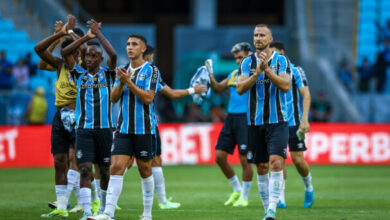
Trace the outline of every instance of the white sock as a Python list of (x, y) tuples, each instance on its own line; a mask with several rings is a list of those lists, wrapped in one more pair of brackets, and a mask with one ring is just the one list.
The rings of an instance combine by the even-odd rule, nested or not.
[(80, 177), (80, 173), (75, 170), (69, 169), (67, 173), (67, 186), (66, 199), (66, 203), (68, 203), (70, 196), (73, 190), (76, 186)]
[(105, 207), (106, 203), (106, 199), (107, 191), (105, 190), (101, 190), (100, 197), (100, 205), (99, 212), (104, 212)]
[(81, 204), (80, 193), (80, 175), (79, 178), (78, 178), (75, 186), (74, 187), (74, 191), (78, 204)]
[(154, 191), (154, 183), (153, 176), (149, 176), (151, 177), (143, 178), (142, 179), (142, 183), (143, 201), (144, 211), (142, 215), (145, 216), (152, 216), (153, 197)]
[(282, 188), (280, 194), (280, 199), (279, 200), (283, 203), (285, 203), (285, 190), (286, 180), (283, 179), (283, 183)]
[(304, 177), (302, 177), (303, 182), (305, 186), (305, 191), (309, 191), (309, 192), (313, 191), (313, 187), (311, 181), (312, 179), (311, 174), (309, 171), (308, 176)]
[(56, 185), (55, 187), (57, 199), (57, 205), (59, 209), (66, 211), (67, 209), (67, 201), (66, 197), (67, 191), (67, 185)]
[(233, 190), (236, 192), (241, 192), (242, 190), (242, 188), (239, 180), (236, 174), (234, 177), (233, 175), (233, 177), (229, 179), (229, 181), (233, 187)]
[(248, 200), (248, 196), (251, 188), (252, 182), (253, 181), (243, 181), (243, 188), (242, 193), (240, 197), (241, 198), (246, 199), (244, 200)]
[(163, 174), (162, 167), (152, 167), (152, 173), (154, 181), (154, 184), (157, 196), (159, 203), (166, 203), (166, 197), (165, 186), (165, 182)]
[(269, 183), (270, 181), (269, 205), (268, 209), (270, 209), (275, 212), (276, 212), (276, 210), (277, 204), (280, 198), (281, 191), (283, 186), (283, 171), (276, 172), (272, 172), (271, 170), (270, 180)]
[(267, 211), (269, 204), (269, 177), (268, 173), (264, 175), (257, 175), (257, 181), (259, 193), (262, 200), (263, 206), (265, 211)]
[(106, 204), (105, 208), (104, 213), (110, 216), (110, 217), (114, 217), (116, 205), (122, 190), (123, 184), (123, 176), (119, 175), (110, 175), (109, 183), (108, 185), (106, 197)]
[(83, 204), (84, 209), (84, 213), (87, 215), (92, 215), (91, 202), (91, 189), (86, 187), (84, 187), (80, 189), (80, 199), (82, 206)]
[(97, 185), (96, 180), (95, 178), (91, 183), (91, 198), (93, 202), (99, 200), (99, 196), (96, 185)]
[(128, 169), (129, 168), (125, 168), (123, 175), (123, 176), (127, 173)]

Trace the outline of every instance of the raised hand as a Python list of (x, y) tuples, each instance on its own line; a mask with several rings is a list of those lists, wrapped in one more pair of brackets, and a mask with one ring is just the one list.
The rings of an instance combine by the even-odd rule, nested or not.
[(64, 25), (62, 21), (56, 21), (55, 25), (54, 26), (54, 33), (56, 33), (60, 32)]
[(91, 39), (96, 38), (96, 35), (92, 33), (92, 31), (93, 30), (89, 29), (86, 35)]
[(77, 23), (77, 21), (75, 17), (76, 16), (74, 16), (70, 14), (68, 16), (68, 29), (66, 30), (72, 30), (76, 27)]
[(116, 68), (116, 75), (117, 75), (116, 77), (120, 80), (122, 84), (128, 84), (126, 83), (130, 80), (130, 76), (129, 73), (126, 72), (126, 69), (122, 68)]
[(261, 72), (265, 71), (268, 68), (267, 55), (265, 52), (261, 52), (259, 56), (260, 61), (261, 59), (260, 65), (260, 69), (262, 70)]
[(207, 87), (206, 86), (202, 86), (198, 84), (197, 84), (193, 87), (196, 94), (201, 94), (206, 91)]
[(92, 19), (88, 21), (87, 24), (88, 24), (91, 31), (94, 35), (98, 35), (99, 32), (100, 34), (101, 22), (99, 23)]

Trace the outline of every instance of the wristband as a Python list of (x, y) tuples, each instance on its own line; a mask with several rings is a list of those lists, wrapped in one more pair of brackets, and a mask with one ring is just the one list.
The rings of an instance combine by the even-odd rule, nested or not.
[(69, 34), (73, 33), (75, 32), (71, 29), (66, 32)]
[(190, 95), (194, 94), (195, 92), (194, 88), (188, 88), (187, 91), (188, 91)]

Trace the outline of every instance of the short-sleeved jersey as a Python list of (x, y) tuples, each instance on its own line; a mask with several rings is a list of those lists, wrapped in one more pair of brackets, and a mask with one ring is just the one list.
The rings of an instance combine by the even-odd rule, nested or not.
[(60, 69), (57, 81), (55, 83), (56, 90), (55, 97), (55, 106), (58, 107), (63, 107), (75, 102), (76, 102), (77, 96), (77, 89), (75, 83), (69, 70), (66, 68), (64, 63), (61, 64), (61, 69)]
[(110, 70), (106, 67), (99, 70), (95, 75), (92, 75), (87, 71), (76, 64), (75, 65), (71, 72), (73, 78), (76, 83), (77, 89), (76, 112), (76, 128), (93, 129), (108, 128), (112, 128), (112, 105), (110, 101), (110, 94), (114, 79), (115, 79), (115, 70)]
[[(156, 122), (154, 109), (153, 104), (153, 100), (150, 104), (146, 104), (140, 99), (135, 96), (125, 84), (120, 99), (120, 108), (119, 117), (117, 123), (117, 131), (123, 134), (155, 134), (155, 130)], [(160, 72), (156, 66), (148, 62), (146, 62), (141, 66), (133, 70), (130, 77), (131, 81), (138, 87), (144, 90), (149, 90), (153, 91), (157, 94), (157, 89), (160, 78)], [(127, 65), (119, 67), (122, 68), (129, 69), (131, 64), (127, 64)], [(119, 79), (117, 79), (115, 85), (115, 86), (119, 84)]]
[(305, 74), (302, 68), (298, 66), (295, 66), (291, 68), (292, 72), (292, 78), (290, 86), (291, 88), (287, 94), (286, 93), (288, 109), (289, 126), (295, 126), (299, 125), (302, 118), (303, 102), (303, 100), (299, 90), (304, 87), (309, 85), (308, 84), (307, 79)]
[[(285, 93), (274, 85), (264, 72), (259, 75), (254, 86), (252, 86), (249, 91), (247, 119), (248, 119), (248, 125), (255, 125), (255, 126), (267, 124), (272, 124), (284, 122), (288, 122), (287, 111), (286, 93)], [(288, 59), (284, 56), (274, 51), (268, 62), (269, 67), (278, 75), (284, 73), (290, 75), (290, 67)], [(256, 73), (256, 68), (257, 62), (260, 62), (259, 58), (254, 54), (251, 55), (243, 60), (240, 66), (239, 73), (249, 77)]]
[(228, 113), (235, 113), (233, 114), (242, 113), (247, 113), (248, 109), (248, 102), (249, 92), (244, 93), (243, 95), (238, 95), (236, 87), (237, 85), (238, 69), (235, 70), (229, 74), (228, 79), (228, 85), (230, 93), (229, 103), (228, 108)]

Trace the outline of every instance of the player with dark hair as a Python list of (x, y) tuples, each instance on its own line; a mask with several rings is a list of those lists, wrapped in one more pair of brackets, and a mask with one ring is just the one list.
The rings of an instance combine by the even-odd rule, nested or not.
[[(224, 124), (217, 141), (216, 148), (216, 153), (215, 160), (222, 171), (233, 187), (233, 192), (224, 204), (226, 206), (231, 205), (238, 207), (244, 207), (248, 206), (248, 197), (252, 183), (253, 171), (252, 167), (248, 162), (247, 158), (248, 144), (248, 127), (246, 123), (246, 114), (248, 110), (248, 92), (242, 95), (238, 94), (236, 89), (238, 68), (229, 74), (227, 78), (220, 82), (216, 82), (214, 75), (211, 70), (210, 77), (211, 87), (214, 92), (219, 93), (229, 89), (230, 93), (228, 112), (228, 116), (225, 120)], [(243, 188), (240, 183), (240, 182), (231, 165), (227, 160), (228, 154), (233, 154), (236, 146), (238, 146), (239, 156), (243, 171)], [(234, 57), (238, 66), (244, 58), (251, 54), (250, 44), (245, 42), (234, 44), (231, 51)]]
[(143, 201), (144, 210), (140, 220), (147, 220), (152, 219), (152, 210), (154, 190), (154, 180), (152, 174), (153, 144), (153, 139), (156, 132), (156, 121), (153, 103), (160, 77), (160, 72), (156, 66), (144, 60), (143, 55), (147, 48), (147, 44), (146, 40), (143, 36), (134, 34), (129, 36), (126, 46), (127, 54), (130, 60), (128, 64), (117, 68), (117, 79), (111, 94), (111, 101), (115, 103), (120, 100), (120, 111), (117, 123), (115, 136), (111, 154), (110, 180), (108, 188), (107, 201), (104, 213), (90, 219), (114, 219), (115, 208), (123, 186), (123, 178), (126, 168), (135, 156), (142, 183)]
[[(56, 94), (55, 105), (58, 110), (53, 119), (51, 134), (51, 151), (54, 157), (55, 175), (57, 202), (57, 208), (47, 214), (42, 215), (42, 217), (51, 217), (58, 216), (67, 217), (68, 213), (66, 210), (69, 197), (72, 190), (77, 184), (77, 180), (79, 175), (76, 163), (72, 158), (74, 158), (74, 153), (69, 155), (70, 163), (70, 168), (68, 171), (68, 154), (71, 148), (74, 148), (75, 141), (74, 120), (74, 113), (77, 91), (74, 82), (71, 80), (68, 66), (65, 63), (63, 59), (53, 56), (48, 49), (54, 42), (69, 34), (76, 38), (79, 36), (73, 36), (73, 30), (76, 25), (76, 20), (74, 16), (70, 15), (68, 17), (68, 22), (64, 25), (56, 24), (56, 32), (52, 35), (38, 43), (34, 48), (36, 52), (47, 65), (49, 65), (57, 71), (58, 80), (55, 84), (56, 88)], [(64, 47), (74, 39), (70, 38), (63, 42), (61, 46)], [(75, 59), (79, 59), (79, 51), (75, 51), (72, 55)]]
[[(286, 94), (290, 88), (290, 68), (288, 59), (277, 52), (271, 50), (269, 46), (273, 39), (271, 30), (267, 25), (261, 24), (255, 26), (254, 33), (254, 45), (256, 49), (256, 53), (244, 59), (241, 64), (240, 69), (240, 74), (237, 85), (237, 93), (242, 94), (249, 90), (249, 96), (248, 101), (249, 107), (247, 115), (248, 126), (248, 146), (249, 144), (248, 158), (251, 162), (256, 164), (257, 168), (258, 185), (264, 208), (267, 211), (262, 219), (271, 220), (276, 218), (276, 208), (280, 197), (281, 189), (283, 182), (283, 169), (288, 141), (288, 118)], [(268, 179), (268, 169), (269, 165), (271, 170), (270, 175), (270, 179)]]
[[(104, 209), (109, 179), (110, 154), (110, 150), (112, 143), (112, 112), (110, 100), (111, 89), (115, 79), (115, 71), (117, 55), (109, 42), (100, 31), (100, 24), (93, 20), (87, 22), (90, 28), (87, 35), (74, 42), (62, 50), (62, 55), (66, 58), (66, 62), (69, 67), (73, 67), (71, 73), (78, 88), (76, 108), (76, 139), (77, 151), (76, 155), (78, 162), (81, 176), (80, 181), (80, 192), (81, 202), (84, 208), (84, 213), (82, 220), (92, 216), (91, 197), (92, 163), (98, 163), (101, 179), (100, 183), (101, 191), (100, 199), (101, 211)], [(94, 38), (98, 38), (109, 57), (107, 61), (107, 67), (100, 69), (100, 64), (103, 60), (103, 51), (98, 43), (88, 42), (85, 53), (85, 63), (87, 70), (77, 65), (76, 61), (69, 55), (83, 44)]]
[[(289, 148), (292, 160), (303, 181), (305, 188), (305, 194), (303, 206), (306, 208), (310, 208), (314, 201), (314, 189), (311, 180), (311, 175), (308, 164), (303, 157), (303, 153), (306, 149), (304, 138), (304, 134), (308, 132), (310, 127), (308, 120), (311, 98), (307, 80), (305, 73), (301, 67), (297, 66), (292, 66), (292, 74), (291, 89), (287, 94), (289, 126)], [(284, 167), (284, 181), (280, 200), (278, 204), (278, 208), (286, 208), (285, 196), (284, 196), (286, 180), (286, 170)], [(285, 48), (282, 42), (273, 42), (269, 45), (271, 49), (277, 51), (281, 54), (285, 55)]]

